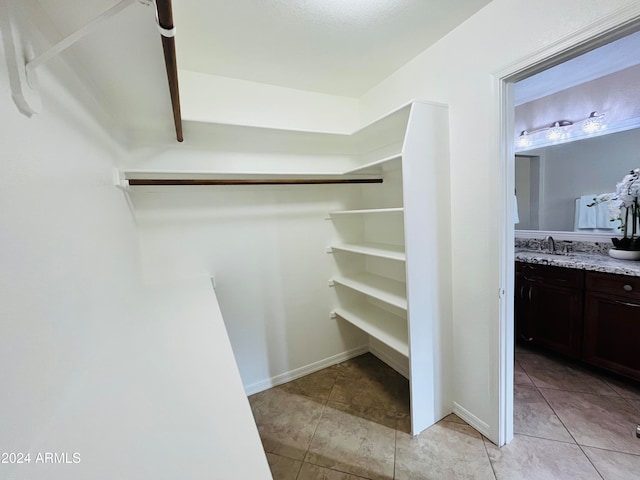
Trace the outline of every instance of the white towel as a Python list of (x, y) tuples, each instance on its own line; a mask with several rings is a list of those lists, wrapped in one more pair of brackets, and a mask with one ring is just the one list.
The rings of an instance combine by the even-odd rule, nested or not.
[(578, 222), (577, 229), (587, 229), (596, 228), (597, 223), (596, 220), (596, 211), (595, 207), (586, 206), (594, 202), (595, 195), (582, 195), (576, 203), (578, 211), (578, 216), (577, 214)]
[(519, 222), (518, 204), (516, 195), (514, 195), (514, 224), (518, 224)]
[(609, 229), (609, 230), (614, 228), (614, 222), (611, 222), (611, 220), (608, 208), (609, 208), (610, 201), (605, 201), (598, 204), (591, 208), (595, 210), (596, 218), (596, 228), (601, 229)]

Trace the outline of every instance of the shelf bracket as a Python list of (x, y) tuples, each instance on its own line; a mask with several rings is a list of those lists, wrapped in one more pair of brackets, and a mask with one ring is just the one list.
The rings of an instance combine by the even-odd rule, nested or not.
[(328, 285), (329, 287), (333, 287), (335, 286), (335, 282), (333, 280), (329, 280)]
[(337, 318), (337, 314), (333, 311), (331, 312), (330, 313), (330, 317), (331, 319), (335, 319)]
[(117, 168), (113, 168), (113, 177), (114, 185), (119, 189), (127, 193), (131, 191), (130, 185), (129, 184), (129, 180), (127, 180), (122, 172)]
[(19, 9), (19, 2), (15, 0), (4, 0), (6, 14), (1, 15), (2, 21), (3, 41), (6, 53), (12, 94), (14, 101), (20, 112), (29, 117), (40, 112), (42, 107), (41, 100), (38, 90), (37, 68), (68, 48), (95, 29), (100, 24), (114, 16), (135, 2), (135, 0), (123, 0), (101, 14), (79, 29), (38, 55), (34, 55), (33, 46), (24, 33), (28, 31), (25, 13)]
[(333, 248), (331, 246), (327, 246), (329, 247), (326, 247), (326, 253), (328, 254), (332, 254), (333, 252)]
[(96, 17), (88, 23), (59, 42), (44, 52), (28, 61), (25, 66), (26, 72), (26, 77), (29, 84), (33, 86), (32, 82), (35, 81), (35, 69), (60, 53), (65, 50), (90, 33), (98, 26), (134, 3), (134, 0), (121, 0), (120, 2)]
[(0, 15), (0, 24), (2, 32), (2, 38), (6, 54), (13, 100), (21, 113), (28, 117), (40, 112), (42, 108), (41, 99), (38, 90), (37, 68), (41, 66), (92, 32), (100, 25), (136, 2), (146, 6), (153, 4), (153, 0), (122, 0), (40, 54), (35, 56), (33, 46), (26, 33), (29, 29), (25, 13), (19, 5), (21, 1), (15, 0), (0, 0), (0, 4), (4, 4), (6, 14)]
[(32, 78), (30, 83), (27, 79), (26, 62), (35, 56), (32, 44), (20, 33), (27, 30), (27, 22), (18, 0), (0, 0), (0, 8), (3, 12), (0, 16), (0, 30), (5, 53), (12, 99), (21, 113), (28, 117), (40, 111), (42, 107), (41, 99), (37, 89), (37, 78)]

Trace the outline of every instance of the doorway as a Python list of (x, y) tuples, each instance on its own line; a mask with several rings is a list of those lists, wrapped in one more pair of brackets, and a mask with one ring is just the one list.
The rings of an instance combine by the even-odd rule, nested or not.
[(500, 234), (501, 254), (500, 272), (502, 286), (498, 346), (498, 390), (499, 446), (505, 445), (513, 439), (514, 387), (514, 278), (515, 274), (514, 243), (515, 228), (514, 224), (515, 208), (512, 196), (516, 188), (515, 169), (515, 157), (514, 120), (515, 116), (514, 87), (516, 83), (640, 30), (640, 15), (629, 9), (614, 21), (607, 19), (594, 23), (588, 30), (577, 33), (523, 61), (495, 74), (496, 90), (499, 94), (500, 142), (501, 196), (503, 203)]

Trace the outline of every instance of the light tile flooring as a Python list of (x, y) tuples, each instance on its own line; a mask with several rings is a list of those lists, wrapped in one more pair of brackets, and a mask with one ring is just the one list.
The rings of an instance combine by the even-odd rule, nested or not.
[(371, 355), (367, 354), (294, 381), (251, 396), (250, 401), (271, 469), (275, 480), (336, 480), (447, 479), (547, 480), (625, 480), (640, 479), (640, 439), (635, 438), (635, 428), (640, 419), (640, 387), (605, 376), (555, 358), (518, 347), (516, 351), (514, 406), (514, 441), (499, 449), (455, 415), (450, 415), (415, 438), (409, 435), (408, 381)]

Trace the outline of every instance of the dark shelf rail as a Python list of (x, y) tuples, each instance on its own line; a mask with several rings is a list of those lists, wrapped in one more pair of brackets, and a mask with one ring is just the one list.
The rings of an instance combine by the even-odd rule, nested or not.
[(384, 182), (382, 178), (369, 178), (367, 179), (127, 179), (129, 186), (208, 186), (231, 185), (308, 185), (331, 184), (357, 184), (380, 183)]
[[(162, 41), (166, 69), (172, 106), (176, 137), (179, 142), (183, 142), (183, 136), (178, 79), (176, 54), (175, 45), (175, 38), (172, 36), (168, 36), (163, 33), (161, 37)], [(161, 28), (168, 31), (174, 30), (172, 8), (172, 4), (171, 0), (156, 0), (158, 23)]]

